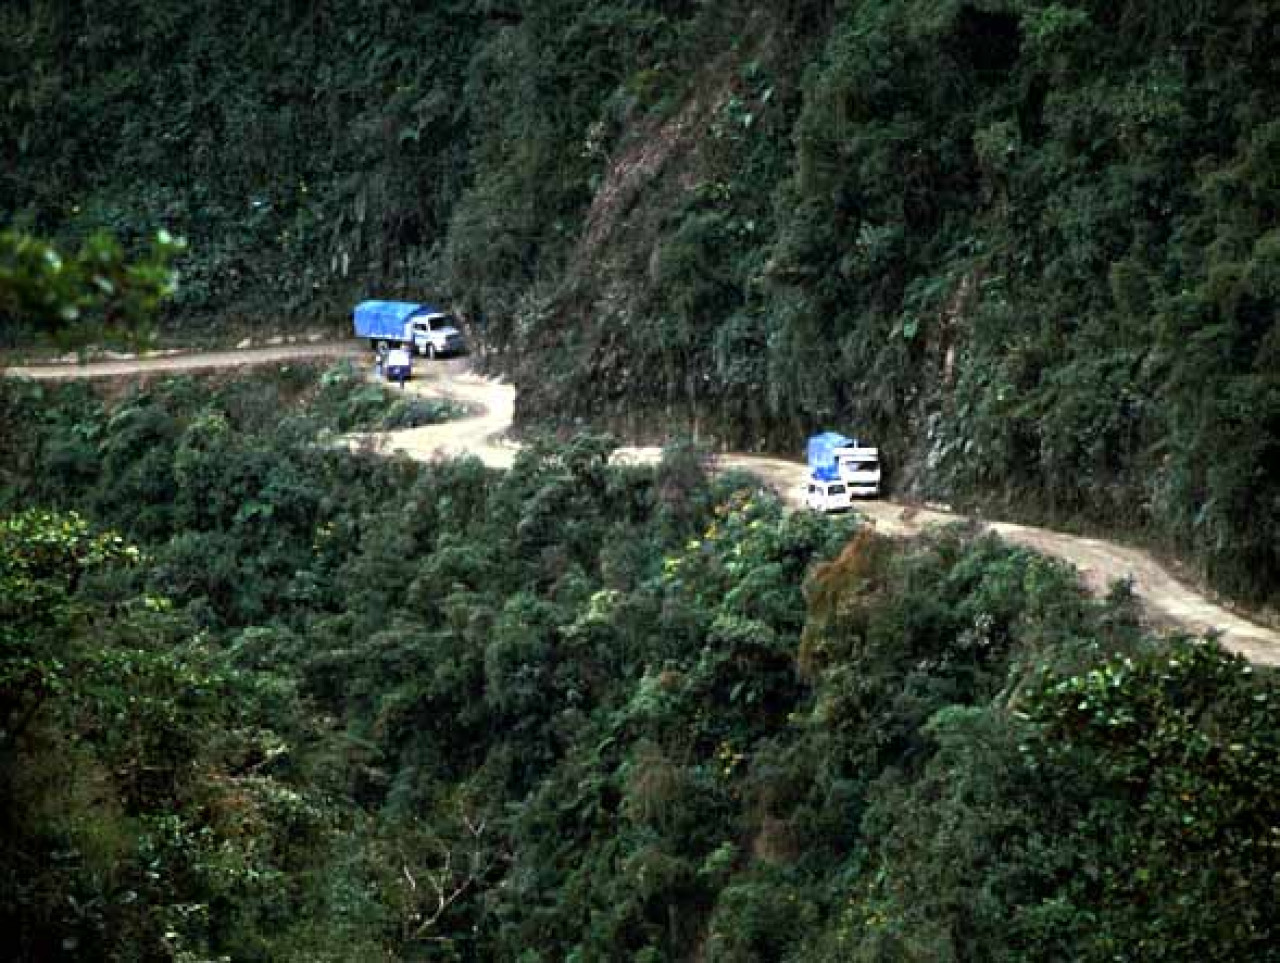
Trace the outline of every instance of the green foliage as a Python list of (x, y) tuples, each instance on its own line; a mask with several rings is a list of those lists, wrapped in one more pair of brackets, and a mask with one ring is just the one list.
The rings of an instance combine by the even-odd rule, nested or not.
[[(144, 563), (138, 551), (113, 534), (94, 534), (79, 516), (29, 511), (0, 525), (0, 608), (3, 618), (0, 682), (3, 861), (7, 867), (0, 905), (16, 959), (40, 959), (74, 951), (105, 959), (156, 958), (166, 950), (199, 945), (187, 913), (200, 911), (201, 888), (190, 881), (207, 858), (245, 860), (242, 874), (256, 873), (251, 850), (210, 823), (190, 801), (192, 794), (221, 794), (218, 778), (204, 768), (218, 764), (206, 741), (209, 728), (232, 730), (225, 707), (231, 684), (211, 667), (210, 653), (163, 597), (121, 592), (111, 577)], [(159, 851), (157, 832), (162, 826), (169, 839)]]
[(1083, 673), (1038, 672), (1014, 704), (941, 712), (929, 726), (940, 747), (917, 784), (896, 776), (878, 785), (866, 830), (877, 839), (877, 871), (828, 940), (846, 948), (847, 958), (1038, 960), (1063, 959), (1274, 959), (1274, 931), (1268, 909), (1277, 861), (1268, 837), (1275, 814), (1274, 767), (1267, 760), (1275, 718), (1276, 682), (1211, 644), (1183, 641), (1142, 655), (1106, 659)]
[[(775, 498), (737, 477), (709, 479), (695, 446), (673, 445), (658, 468), (610, 466), (610, 437), (536, 442), (502, 475), (471, 461), (416, 464), (327, 448), (327, 419), (280, 415), (290, 397), (303, 407), (357, 379), (342, 369), (314, 380), (279, 371), (222, 385), (175, 379), (102, 405), (84, 391), (5, 382), (0, 410), (39, 427), (5, 448), (6, 505), (47, 501), (92, 511), (144, 540), (142, 552), (68, 514), (19, 514), (0, 527), (6, 800), (4, 922), (25, 927), (18, 959), (37, 959), (70, 942), (99, 958), (404, 959), (682, 959), (694, 945), (713, 960), (942, 959), (1263, 958), (1274, 937), (1265, 895), (1274, 866), (1274, 680), (1207, 645), (1146, 639), (1124, 586), (1093, 601), (1065, 566), (954, 528), (907, 547), (810, 512), (784, 513)], [(74, 440), (89, 471), (69, 471), (66, 449)]]
[(47, 630), (74, 618), (68, 598), (87, 574), (120, 560), (138, 560), (137, 548), (126, 547), (118, 535), (92, 536), (83, 518), (33, 511), (0, 522), (0, 640), (3, 644), (4, 662), (0, 673), (5, 739), (20, 735), (45, 700), (66, 688), (71, 670), (57, 640)]
[(55, 247), (28, 234), (11, 229), (0, 232), (0, 325), (10, 343), (0, 343), (0, 348), (13, 345), (25, 330), (52, 333), (62, 345), (82, 343), (92, 338), (146, 335), (161, 301), (173, 295), (176, 276), (170, 264), (186, 245), (161, 230), (144, 257), (128, 262), (119, 243), (104, 232), (87, 237), (73, 257), (64, 257)]
[[(0, 917), (16, 958), (374, 960), (1270, 959), (1274, 954), (1276, 680), (1205, 643), (1145, 637), (1126, 588), (1094, 601), (1065, 567), (960, 529), (905, 547), (780, 504), (742, 479), (708, 477), (696, 446), (673, 445), (658, 469), (611, 467), (609, 436), (531, 444), (503, 475), (470, 460), (421, 465), (332, 449), (330, 434), (436, 418), (342, 368), (318, 375), (292, 368), (219, 386), (189, 379), (156, 383), (105, 403), (87, 389), (0, 382)], [(1193, 554), (1219, 586), (1262, 600), (1276, 591), (1276, 196), (1275, 42), (1260, 4), (959, 0), (750, 3), (622, 2), (227, 4), (197, 12), (171, 0), (109, 0), (88, 16), (79, 4), (8, 5), (1, 13), (0, 211), (85, 253), (60, 259), (21, 230), (0, 239), (0, 314), (62, 329), (135, 320), (168, 283), (166, 250), (126, 268), (123, 254), (162, 223), (196, 242), (169, 320), (190, 336), (202, 323), (287, 325), (343, 313), (358, 292), (450, 293), (475, 324), (484, 358), (515, 372), (530, 420), (689, 428), (696, 438), (793, 450), (815, 424), (844, 423), (881, 442), (892, 465), (927, 468), (919, 487), (1035, 513), (1126, 527)]]
[(462, 417), (468, 413), (464, 405), (453, 400), (406, 397), (382, 384), (369, 382), (360, 368), (353, 363), (344, 363), (327, 370), (319, 379), (319, 389), (309, 403), (309, 412), (336, 432), (401, 430), (440, 423)]
[(1038, 730), (1023, 748), (1033, 766), (1057, 770), (1055, 778), (1089, 788), (1090, 798), (1074, 827), (1078, 836), (1099, 841), (1088, 883), (1077, 877), (1064, 895), (1096, 922), (1082, 945), (1082, 958), (1104, 958), (1120, 945), (1135, 945), (1168, 959), (1266, 958), (1276, 937), (1268, 909), (1278, 861), (1268, 837), (1276, 816), (1276, 783), (1280, 776), (1272, 750), (1278, 694), (1274, 679), (1212, 645), (1184, 642), (1140, 659), (1112, 659), (1085, 674), (1066, 679), (1048, 674), (1029, 691), (1025, 712)]
[(65, 4), (5, 10), (0, 75), (11, 95), (0, 128), (0, 143), (9, 162), (0, 178), (0, 211), (30, 218), (37, 230), (77, 240), (103, 228), (129, 245), (161, 224), (192, 239), (193, 249), (175, 305), (188, 332), (217, 314), (222, 325), (342, 310), (355, 288), (370, 282), (405, 287), (430, 263), (454, 200), (467, 176), (465, 111), (459, 109), (468, 60), (486, 16), (469, 4), (447, 3), (416, 11), (396, 3), (318, 9), (247, 2), (193, 13), (183, 2), (114, 0), (89, 12)]

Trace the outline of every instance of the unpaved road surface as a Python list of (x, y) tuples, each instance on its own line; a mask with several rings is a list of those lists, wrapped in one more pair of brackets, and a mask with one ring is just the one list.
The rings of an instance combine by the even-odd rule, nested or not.
[[(1280, 633), (1247, 620), (1217, 605), (1173, 576), (1145, 552), (1106, 541), (1008, 523), (980, 521), (982, 525), (1007, 540), (1062, 559), (1076, 566), (1089, 588), (1102, 593), (1114, 580), (1129, 579), (1155, 625), (1197, 633), (1218, 631), (1225, 646), (1260, 664), (1280, 665)], [(406, 390), (428, 397), (447, 398), (464, 403), (472, 412), (469, 417), (449, 423), (395, 432), (352, 436), (347, 442), (354, 447), (372, 447), (385, 452), (401, 452), (420, 460), (471, 455), (494, 468), (510, 468), (519, 447), (507, 438), (514, 411), (514, 387), (470, 372), (464, 359), (419, 363)], [(150, 373), (193, 371), (324, 357), (367, 355), (361, 344), (346, 342), (278, 347), (72, 365), (44, 365), (5, 369), (4, 375), (49, 379), (107, 378)], [(759, 477), (793, 506), (800, 507), (806, 468), (801, 463), (776, 458), (736, 454), (716, 457), (717, 469), (742, 469)], [(928, 526), (966, 520), (963, 516), (883, 500), (861, 502), (857, 509), (888, 535), (910, 537)], [(614, 458), (635, 463), (653, 463), (661, 456), (658, 448), (621, 448)]]
[(348, 436), (352, 446), (372, 446), (389, 453), (400, 452), (419, 460), (457, 457), (469, 455), (477, 457), (490, 467), (505, 469), (512, 467), (518, 447), (506, 437), (514, 420), (515, 388), (495, 379), (485, 378), (469, 370), (465, 359), (443, 359), (415, 364), (413, 379), (406, 386), (405, 390), (425, 397), (449, 399), (464, 404), (470, 411), (469, 417), (436, 425), (382, 433), (357, 434)]
[(31, 364), (0, 369), (0, 376), (20, 377), (41, 380), (106, 379), (137, 375), (192, 372), (331, 357), (354, 356), (364, 353), (358, 342), (333, 342), (283, 345), (195, 354), (165, 354), (105, 361), (92, 361), (84, 364), (70, 363)]

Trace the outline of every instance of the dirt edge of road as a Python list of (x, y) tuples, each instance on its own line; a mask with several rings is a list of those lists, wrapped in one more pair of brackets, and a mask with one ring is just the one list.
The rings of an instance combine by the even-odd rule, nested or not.
[(344, 341), (309, 344), (298, 344), (185, 354), (166, 353), (143, 357), (76, 363), (62, 361), (14, 366), (0, 369), (0, 376), (58, 381), (84, 379), (106, 379), (151, 374), (194, 372), (285, 362), (360, 355), (365, 350), (362, 344)]

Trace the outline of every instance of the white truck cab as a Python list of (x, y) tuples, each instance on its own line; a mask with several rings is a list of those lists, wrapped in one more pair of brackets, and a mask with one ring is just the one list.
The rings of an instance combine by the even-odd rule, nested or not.
[(807, 482), (805, 505), (811, 509), (822, 512), (848, 511), (852, 506), (849, 487), (842, 479), (823, 479), (810, 477)]
[(879, 497), (881, 489), (881, 469), (878, 449), (874, 447), (843, 447), (834, 449), (834, 454), (840, 479), (847, 484), (851, 496)]
[(463, 353), (466, 348), (464, 338), (457, 328), (452, 316), (442, 313), (415, 316), (410, 323), (410, 345), (412, 350), (429, 358)]

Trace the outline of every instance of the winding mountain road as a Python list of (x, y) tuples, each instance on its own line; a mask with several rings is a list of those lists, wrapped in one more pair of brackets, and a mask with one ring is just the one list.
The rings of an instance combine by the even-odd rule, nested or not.
[[(1009, 523), (980, 520), (981, 525), (1009, 541), (1073, 563), (1091, 590), (1102, 592), (1115, 580), (1129, 578), (1154, 625), (1200, 634), (1216, 630), (1225, 646), (1259, 664), (1280, 665), (1280, 633), (1254, 623), (1218, 605), (1173, 576), (1146, 552), (1110, 542)], [(351, 436), (347, 443), (426, 460), (467, 455), (477, 457), (490, 467), (510, 468), (519, 447), (507, 438), (514, 414), (515, 388), (470, 372), (464, 359), (420, 364), (406, 390), (428, 397), (447, 398), (464, 403), (473, 414), (458, 421), (401, 431)], [(283, 345), (265, 348), (75, 364), (37, 365), (3, 369), (2, 375), (49, 380), (128, 377), (137, 375), (201, 371), (328, 357), (364, 355), (363, 346), (353, 342)], [(802, 463), (761, 456), (735, 454), (716, 457), (716, 468), (748, 470), (770, 485), (792, 506), (801, 506), (805, 469)], [(881, 531), (894, 536), (912, 536), (930, 525), (963, 520), (963, 516), (882, 500), (859, 503), (858, 509)], [(653, 463), (661, 456), (658, 448), (621, 448), (614, 458), (633, 463)]]

